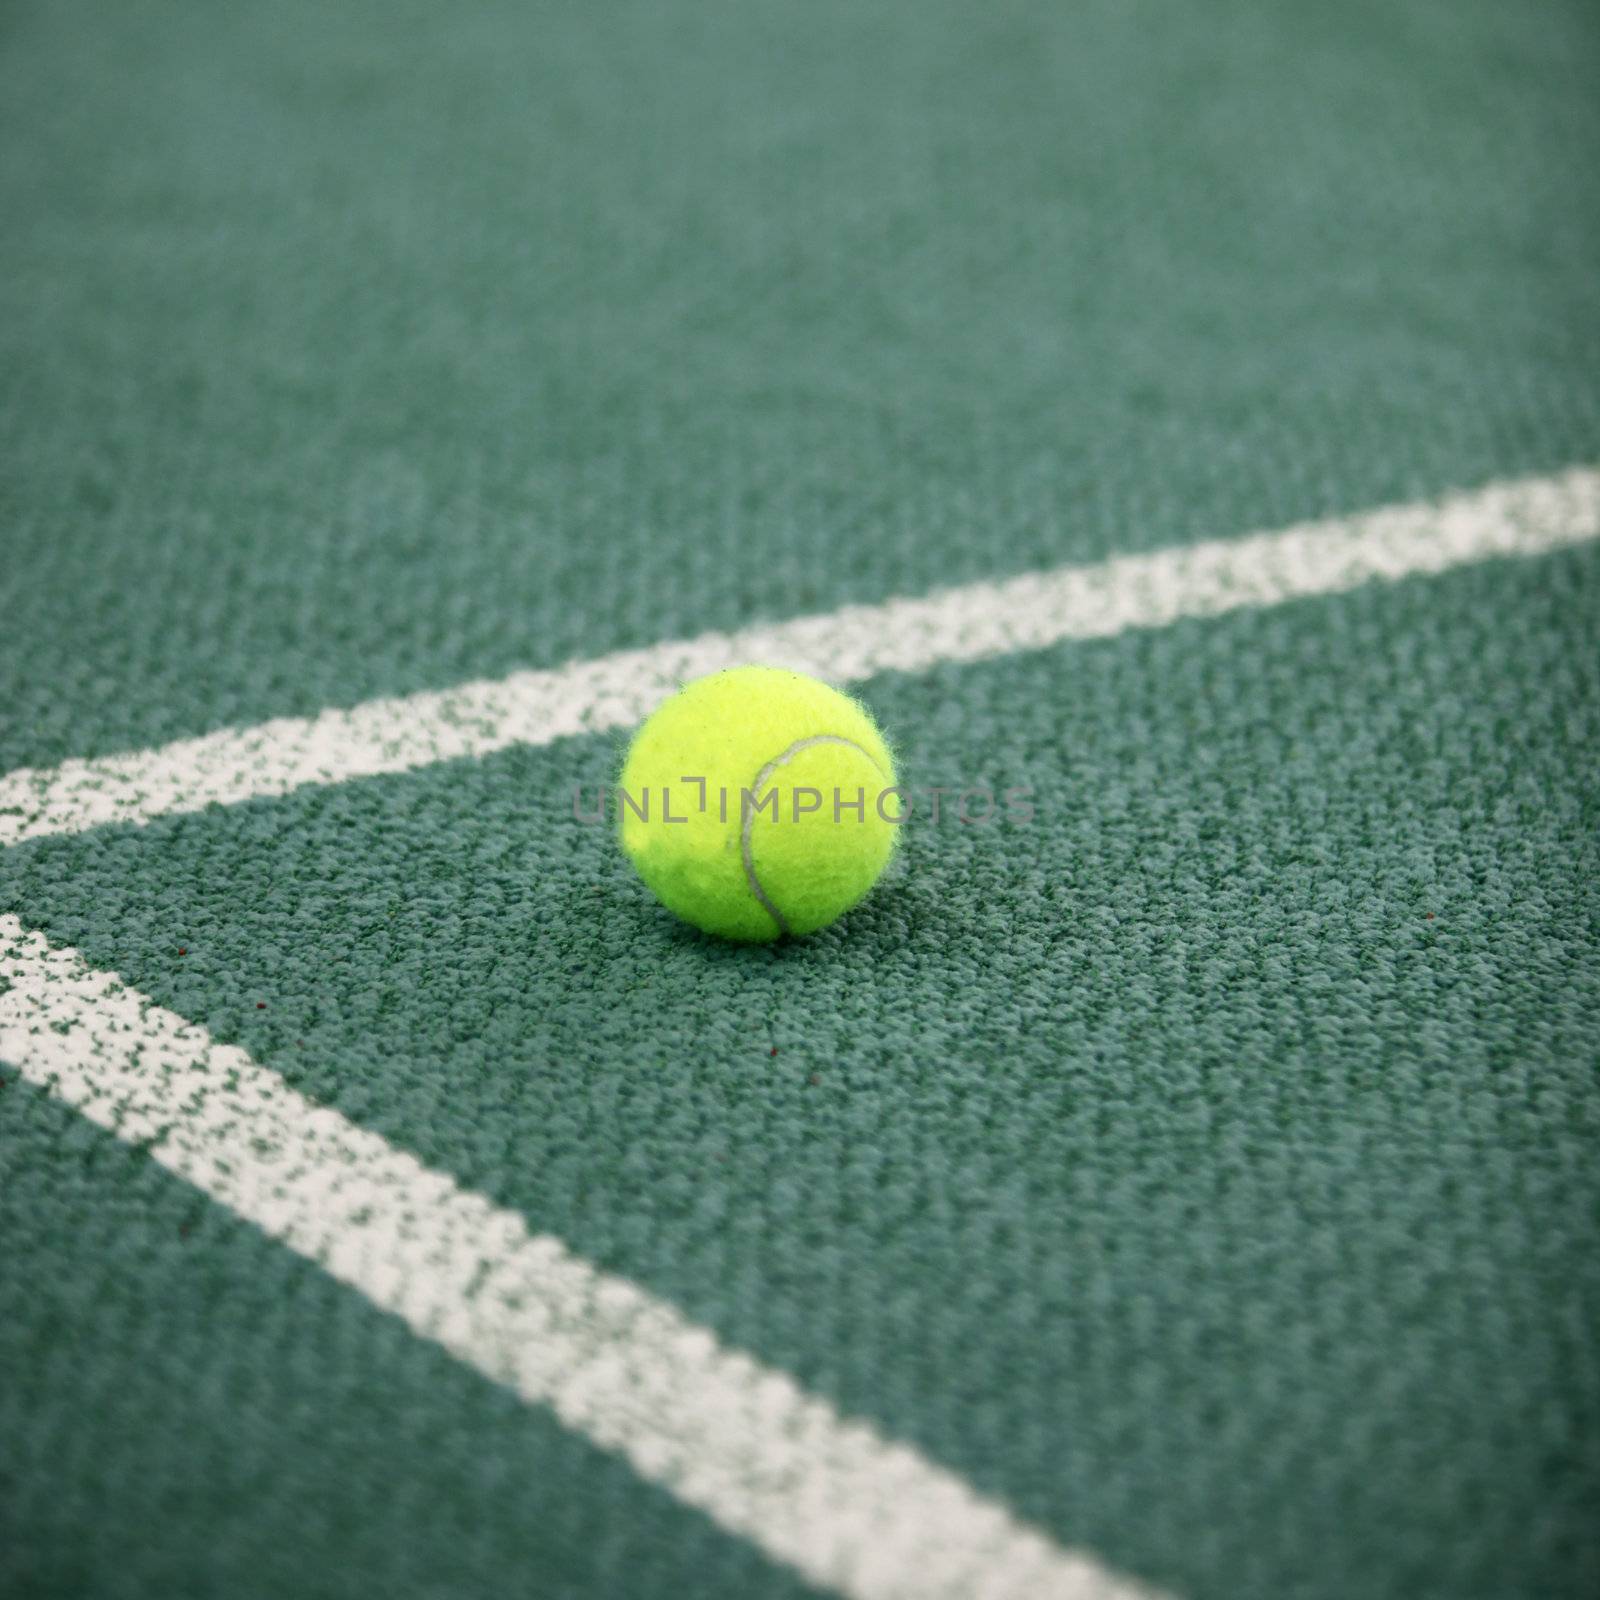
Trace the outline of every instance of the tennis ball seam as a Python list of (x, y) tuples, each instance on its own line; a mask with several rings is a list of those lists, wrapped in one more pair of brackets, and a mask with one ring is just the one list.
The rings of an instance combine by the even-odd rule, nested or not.
[[(805, 750), (827, 744), (843, 746), (861, 753), (883, 776), (883, 768), (871, 751), (852, 739), (837, 734), (817, 734), (800, 739), (765, 764), (757, 774), (749, 792), (751, 800), (756, 801), (775, 771), (788, 763)], [(746, 803), (741, 823), (741, 856), (747, 885), (752, 895), (773, 919), (781, 936), (790, 936), (792, 931), (787, 921), (760, 883), (754, 867), (752, 834), (755, 818), (755, 806)]]

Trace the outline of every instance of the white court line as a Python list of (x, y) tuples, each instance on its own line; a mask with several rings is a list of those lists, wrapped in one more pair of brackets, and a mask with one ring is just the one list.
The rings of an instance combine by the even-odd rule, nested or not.
[(0, 1055), (34, 1082), (178, 1175), (523, 1399), (548, 1405), (562, 1421), (812, 1582), (861, 1600), (1151, 1600), (1155, 1592), (1051, 1541), (907, 1446), (890, 1442), (716, 1337), (632, 1283), (589, 1267), (552, 1238), (530, 1233), (523, 1219), (297, 1093), (276, 1073), (61, 947), (0, 914)]
[(137, 752), (14, 772), (0, 779), (0, 845), (287, 793), (303, 785), (335, 783), (634, 725), (683, 680), (745, 661), (784, 665), (845, 684), (891, 670), (920, 671), (945, 662), (965, 662), (1310, 596), (1333, 594), (1373, 581), (1433, 573), (1494, 557), (1538, 555), (1600, 536), (1600, 468), (1574, 468), (1556, 476), (1497, 484), (1449, 498), (992, 582), (657, 646), (323, 713), (311, 719), (283, 718)]

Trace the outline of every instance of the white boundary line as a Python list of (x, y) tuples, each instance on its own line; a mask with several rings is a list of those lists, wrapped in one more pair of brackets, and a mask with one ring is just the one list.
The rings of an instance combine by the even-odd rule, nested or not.
[(585, 1265), (553, 1238), (529, 1233), (524, 1220), (296, 1092), (276, 1073), (61, 947), (0, 914), (0, 1059), (125, 1142), (145, 1144), (155, 1160), (526, 1401), (548, 1404), (562, 1421), (807, 1579), (858, 1600), (1149, 1600), (1151, 1591), (1050, 1540), (909, 1447), (890, 1442), (716, 1337), (633, 1284)]
[(0, 845), (284, 794), (304, 785), (336, 783), (636, 724), (681, 681), (727, 666), (756, 661), (787, 666), (839, 682), (990, 657), (1349, 589), (1503, 556), (1532, 556), (1600, 536), (1600, 468), (1574, 468), (1556, 476), (1502, 483), (1443, 499), (1015, 578), (656, 646), (434, 692), (377, 700), (307, 719), (283, 718), (127, 754), (14, 772), (0, 779)]

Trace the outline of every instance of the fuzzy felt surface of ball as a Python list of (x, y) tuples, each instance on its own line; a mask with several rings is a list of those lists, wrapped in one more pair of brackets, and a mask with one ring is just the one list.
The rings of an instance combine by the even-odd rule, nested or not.
[(829, 925), (867, 895), (894, 853), (902, 811), (890, 749), (869, 714), (859, 703), (815, 678), (777, 667), (746, 665), (697, 679), (663, 703), (640, 728), (627, 753), (616, 794), (621, 843), (642, 878), (664, 905), (701, 930), (734, 940), (761, 941), (811, 933)]

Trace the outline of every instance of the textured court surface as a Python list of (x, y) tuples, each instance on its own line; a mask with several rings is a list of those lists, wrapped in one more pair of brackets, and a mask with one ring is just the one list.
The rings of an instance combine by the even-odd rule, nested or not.
[[(0, 1590), (15, 1596), (769, 1597), (1567, 1597), (1600, 1587), (1600, 24), (1588, 4), (988, 4), (55, 5), (18, 0), (0, 14), (0, 1459)], [(842, 925), (800, 946), (732, 950), (673, 925), (570, 798), (607, 780), (641, 703), (730, 638), (848, 676), (886, 727), (911, 784), (1033, 788), (1032, 825), (910, 824), (892, 879)]]

